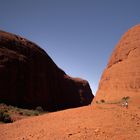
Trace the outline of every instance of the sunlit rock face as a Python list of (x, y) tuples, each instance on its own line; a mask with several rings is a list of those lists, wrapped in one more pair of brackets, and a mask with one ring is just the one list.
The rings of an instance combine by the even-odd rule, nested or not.
[(106, 68), (103, 73), (100, 81), (98, 90), (96, 96), (95, 100), (102, 100), (100, 99), (109, 100), (113, 100), (121, 98), (127, 96), (140, 96), (140, 25), (137, 25), (129, 30), (124, 34), (119, 42), (115, 48), (110, 58)]
[(0, 31), (0, 102), (2, 102), (18, 106), (30, 108), (34, 108), (38, 106), (42, 106), (46, 110), (52, 111), (59, 110), (67, 108), (76, 107), (90, 104), (93, 98), (93, 94), (92, 93), (89, 85), (87, 81), (80, 79), (72, 78), (65, 74), (65, 72), (59, 68), (57, 66), (44, 50), (34, 43), (26, 39), (16, 35), (2, 31)]

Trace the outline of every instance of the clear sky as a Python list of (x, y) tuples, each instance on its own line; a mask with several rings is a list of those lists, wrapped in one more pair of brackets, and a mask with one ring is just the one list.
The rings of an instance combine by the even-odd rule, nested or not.
[(68, 75), (75, 77), (80, 77), (85, 79), (89, 81), (91, 87), (94, 93), (96, 92), (101, 75), (107, 63), (113, 49), (123, 34), (125, 32), (131, 27), (139, 23), (140, 23), (140, 0), (0, 0), (0, 29), (18, 34), (36, 43), (43, 48), (47, 52), (57, 65), (65, 71)]

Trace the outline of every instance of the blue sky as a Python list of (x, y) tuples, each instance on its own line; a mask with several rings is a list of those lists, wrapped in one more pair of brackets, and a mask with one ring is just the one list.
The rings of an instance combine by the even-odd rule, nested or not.
[(47, 52), (57, 65), (65, 71), (68, 75), (75, 77), (80, 77), (85, 79), (89, 81), (91, 87), (94, 93), (96, 92), (101, 75), (106, 65), (111, 54), (113, 49), (120, 39), (123, 34), (131, 27), (135, 25), (140, 23), (140, 0), (0, 0), (0, 29), (20, 35), (36, 43), (43, 48)]

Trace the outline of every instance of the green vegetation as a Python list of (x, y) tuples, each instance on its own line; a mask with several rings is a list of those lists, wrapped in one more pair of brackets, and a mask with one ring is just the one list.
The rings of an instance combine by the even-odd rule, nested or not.
[(128, 96), (124, 97), (123, 96), (122, 101), (127, 101), (131, 98)]
[(13, 122), (11, 118), (10, 114), (7, 113), (2, 110), (0, 110), (0, 121), (5, 123), (9, 123)]
[[(1, 103), (0, 106), (0, 122), (6, 123), (10, 123), (13, 122), (13, 117), (15, 117), (20, 119), (24, 117), (33, 116), (37, 116), (44, 113), (48, 113), (46, 112), (45, 112), (41, 106), (36, 107), (36, 108), (35, 110), (31, 109), (27, 109), (19, 108), (15, 106), (7, 105), (3, 103)], [(15, 122), (15, 119), (14, 120)]]
[(115, 101), (106, 101), (103, 99), (99, 100), (101, 101), (96, 101), (96, 104), (103, 104), (101, 103), (108, 104), (120, 104), (124, 102), (129, 100), (131, 98), (128, 96), (123, 97), (121, 100), (115, 100), (117, 101), (113, 100)]
[(39, 112), (35, 110), (21, 109), (20, 108), (19, 113), (20, 115), (27, 116), (38, 116), (39, 114)]
[(41, 113), (42, 112), (44, 112), (43, 108), (41, 106), (37, 106), (35, 110)]

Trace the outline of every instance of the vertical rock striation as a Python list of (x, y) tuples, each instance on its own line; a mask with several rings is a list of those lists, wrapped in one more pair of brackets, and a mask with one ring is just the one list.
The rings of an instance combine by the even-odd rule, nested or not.
[(46, 110), (52, 111), (57, 110), (68, 108), (81, 106), (90, 104), (93, 98), (93, 96), (89, 85), (87, 81), (80, 79), (72, 78), (67, 75), (64, 71), (57, 67), (57, 66), (44, 50), (39, 47), (34, 43), (26, 39), (16, 35), (2, 31), (0, 31), (0, 102), (4, 102), (10, 104), (30, 108), (34, 108), (37, 106), (42, 106)]

